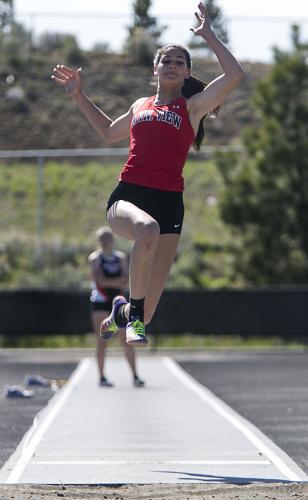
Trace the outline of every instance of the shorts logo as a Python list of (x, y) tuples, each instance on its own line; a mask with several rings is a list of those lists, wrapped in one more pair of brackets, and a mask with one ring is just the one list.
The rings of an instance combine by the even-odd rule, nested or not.
[(176, 228), (180, 227), (181, 224), (178, 224), (174, 225), (174, 228)]

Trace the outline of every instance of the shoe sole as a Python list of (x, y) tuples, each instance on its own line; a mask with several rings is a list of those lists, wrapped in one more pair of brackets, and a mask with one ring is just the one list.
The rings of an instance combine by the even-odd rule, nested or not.
[(143, 346), (148, 344), (148, 342), (147, 338), (141, 338), (143, 339), (130, 340), (126, 340), (126, 343), (132, 345), (132, 344), (135, 345), (139, 345)]
[(117, 332), (113, 332), (106, 330), (108, 331), (106, 331), (102, 333), (102, 331), (100, 331), (100, 337), (105, 340), (108, 340), (114, 337), (115, 336)]
[(103, 328), (103, 324), (105, 320), (104, 320), (101, 325), (100, 332), (100, 337), (105, 340), (108, 340), (115, 336), (117, 332), (113, 332), (107, 329), (104, 332)]
[[(117, 331), (116, 332), (108, 331), (108, 329), (107, 327), (105, 331), (104, 328), (104, 323), (110, 321), (110, 317), (114, 315), (112, 310), (110, 315), (101, 323), (100, 330), (100, 337), (105, 340), (108, 340), (112, 338), (116, 335)], [(123, 302), (123, 304), (127, 302), (124, 296), (116, 296), (113, 300), (113, 301), (112, 305), (114, 310), (115, 304), (115, 303), (121, 299)]]

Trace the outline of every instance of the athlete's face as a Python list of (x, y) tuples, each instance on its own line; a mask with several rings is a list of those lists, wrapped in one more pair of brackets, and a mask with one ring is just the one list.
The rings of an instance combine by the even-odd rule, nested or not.
[(112, 235), (108, 234), (104, 234), (99, 238), (99, 242), (101, 246), (101, 247), (104, 251), (109, 252), (113, 250), (114, 242)]
[(167, 82), (172, 82), (183, 85), (184, 80), (190, 76), (190, 70), (187, 66), (186, 58), (184, 53), (181, 49), (177, 48), (169, 48), (161, 57), (158, 63), (154, 68), (154, 74), (158, 76), (160, 83)]

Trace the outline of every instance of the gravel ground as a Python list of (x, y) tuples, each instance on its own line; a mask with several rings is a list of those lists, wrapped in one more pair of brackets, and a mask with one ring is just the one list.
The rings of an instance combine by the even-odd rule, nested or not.
[(116, 487), (94, 486), (89, 487), (85, 486), (44, 486), (22, 485), (2, 486), (0, 493), (0, 500), (7, 500), (11, 499), (18, 500), (48, 500), (62, 498), (66, 500), (97, 499), (130, 500), (155, 500), (153, 499), (166, 500), (173, 499), (180, 500), (203, 499), (226, 500), (240, 500), (265, 499), (271, 500), (282, 499), (288, 500), (297, 499), (308, 499), (308, 484), (292, 484), (255, 484), (238, 486), (214, 484), (206, 485), (201, 484), (171, 485), (128, 485)]

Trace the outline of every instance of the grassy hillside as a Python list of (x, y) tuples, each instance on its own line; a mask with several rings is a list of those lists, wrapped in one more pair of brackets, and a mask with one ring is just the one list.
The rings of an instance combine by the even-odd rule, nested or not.
[[(27, 59), (19, 60), (18, 64), (0, 60), (0, 93), (7, 98), (0, 100), (0, 150), (94, 147), (104, 147), (103, 142), (87, 123), (63, 89), (56, 86), (49, 77), (55, 64), (65, 62), (62, 55), (55, 53), (42, 55), (38, 50)], [(87, 94), (113, 118), (123, 114), (137, 97), (151, 95), (156, 91), (152, 83), (152, 69), (134, 65), (131, 60), (122, 55), (108, 54), (99, 54), (90, 52), (84, 55), (83, 71), (84, 75), (84, 88)], [(251, 99), (255, 85), (270, 69), (270, 65), (245, 63), (246, 78), (239, 88), (226, 100), (217, 119), (207, 121), (206, 130), (207, 142), (211, 144), (227, 144), (239, 141), (243, 126), (258, 122), (253, 110)], [(221, 73), (219, 66), (211, 60), (198, 59), (194, 61), (194, 73), (205, 81), (209, 81)], [(13, 75), (14, 79), (13, 83), (7, 83), (7, 75)]]
[[(0, 256), (0, 286), (88, 286), (87, 256), (95, 246), (95, 230), (105, 223), (105, 208), (109, 194), (117, 182), (120, 164), (106, 164), (94, 162), (83, 165), (76, 165), (69, 163), (48, 162), (45, 167), (43, 208), (40, 212), (41, 221), (43, 226), (43, 248), (38, 245), (37, 234), (38, 214), (37, 191), (37, 166), (33, 164), (0, 164), (0, 209), (2, 216), (0, 222), (0, 237), (2, 242)], [(219, 217), (217, 201), (223, 188), (222, 181), (215, 165), (211, 162), (189, 161), (185, 167), (186, 179), (185, 199), (186, 211), (185, 224), (178, 258), (168, 286), (220, 286), (238, 282), (232, 271), (232, 255), (229, 248), (232, 240), (228, 228), (224, 226)], [(117, 245), (128, 252), (130, 247), (124, 240), (119, 240)]]

